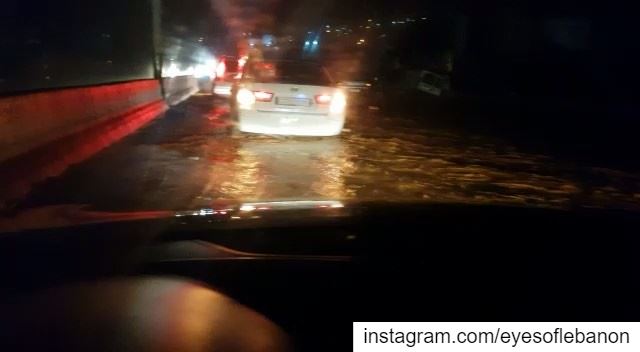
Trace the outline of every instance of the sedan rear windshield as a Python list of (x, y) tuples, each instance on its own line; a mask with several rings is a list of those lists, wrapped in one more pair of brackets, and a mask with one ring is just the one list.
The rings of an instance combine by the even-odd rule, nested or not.
[(292, 84), (315, 85), (325, 86), (332, 85), (332, 81), (325, 69), (319, 65), (308, 63), (282, 62), (265, 62), (261, 61), (248, 64), (243, 77), (245, 79), (260, 83), (279, 83)]

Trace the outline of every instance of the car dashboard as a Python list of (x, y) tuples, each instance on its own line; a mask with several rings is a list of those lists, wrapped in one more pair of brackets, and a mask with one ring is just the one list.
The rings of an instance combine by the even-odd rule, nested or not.
[[(281, 213), (271, 219), (234, 223), (205, 216), (182, 217), (163, 221), (89, 225), (76, 228), (41, 231), (4, 237), (1, 256), (3, 263), (3, 302), (21, 303), (31, 307), (33, 297), (46, 290), (89, 282), (112, 285), (115, 279), (135, 280), (137, 284), (157, 280), (174, 280), (204, 288), (243, 307), (242, 311), (274, 331), (272, 342), (280, 348), (310, 351), (347, 350), (351, 348), (351, 323), (355, 321), (527, 321), (632, 320), (640, 315), (640, 306), (635, 298), (640, 292), (640, 285), (633, 278), (640, 263), (636, 253), (638, 216), (631, 213), (594, 210), (572, 211), (543, 209), (419, 204), (396, 206), (367, 205), (336, 210), (335, 214)], [(147, 307), (137, 312), (156, 320), (155, 308)], [(19, 309), (15, 315), (25, 316)]]

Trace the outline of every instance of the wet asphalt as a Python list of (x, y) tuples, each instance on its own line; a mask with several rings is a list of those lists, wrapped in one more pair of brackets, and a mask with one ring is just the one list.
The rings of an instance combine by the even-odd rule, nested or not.
[(562, 208), (589, 207), (640, 209), (640, 177), (621, 171), (557, 160), (549, 156), (521, 151), (507, 141), (440, 128), (428, 128), (418, 121), (399, 114), (388, 114), (366, 107), (350, 111), (343, 135), (330, 138), (295, 138), (232, 133), (227, 103), (201, 93), (174, 107), (148, 125), (83, 162), (72, 166), (60, 175), (40, 183), (18, 204), (22, 210), (54, 205), (88, 205), (91, 209), (107, 211), (196, 209), (218, 201), (330, 200), (388, 202), (424, 202), (507, 205)]

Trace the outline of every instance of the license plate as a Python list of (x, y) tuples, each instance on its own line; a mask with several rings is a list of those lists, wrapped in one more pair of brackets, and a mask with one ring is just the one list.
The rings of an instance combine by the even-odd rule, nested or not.
[(281, 125), (287, 125), (291, 124), (296, 123), (300, 120), (299, 119), (294, 117), (284, 117), (280, 119), (280, 120)]
[(310, 99), (298, 98), (276, 98), (276, 105), (294, 106), (307, 107), (311, 106), (311, 102)]
[(353, 88), (349, 89), (349, 92), (354, 93), (360, 93), (361, 91), (361, 89), (356, 88)]

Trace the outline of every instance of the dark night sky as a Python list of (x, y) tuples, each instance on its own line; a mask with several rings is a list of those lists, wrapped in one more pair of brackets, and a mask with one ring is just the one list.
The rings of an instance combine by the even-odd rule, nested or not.
[[(583, 1), (574, 0), (417, 0), (248, 0), (210, 0), (215, 10), (232, 26), (248, 28), (278, 26), (289, 25), (293, 23), (304, 23), (313, 24), (318, 21), (339, 21), (358, 20), (369, 17), (382, 18), (392, 18), (396, 16), (421, 15), (428, 11), (451, 7), (469, 8), (474, 11), (489, 12), (494, 8), (504, 6), (546, 12), (562, 12), (567, 9), (571, 12), (591, 7)], [(199, 0), (185, 0), (188, 2)], [(179, 2), (184, 5), (184, 1)]]
[(315, 26), (327, 21), (340, 21), (359, 20), (371, 17), (382, 18), (396, 15), (403, 16), (414, 13), (421, 14), (429, 1), (423, 0), (403, 0), (399, 1), (377, 0), (326, 0), (322, 1), (314, 0), (211, 0), (213, 8), (233, 32), (240, 32), (259, 30), (270, 30), (290, 26)]

